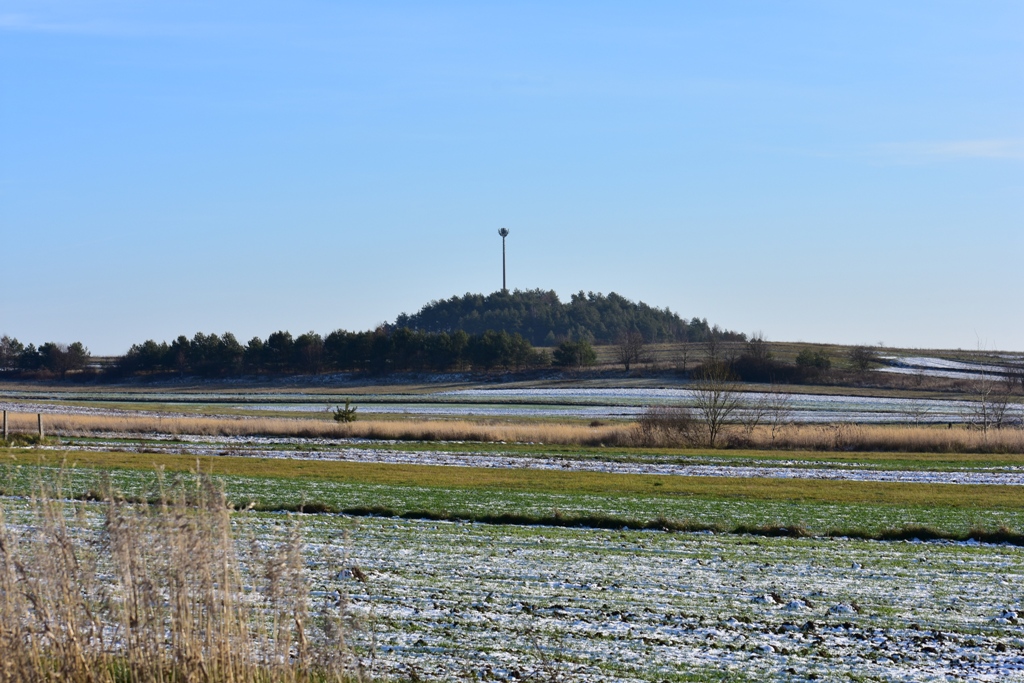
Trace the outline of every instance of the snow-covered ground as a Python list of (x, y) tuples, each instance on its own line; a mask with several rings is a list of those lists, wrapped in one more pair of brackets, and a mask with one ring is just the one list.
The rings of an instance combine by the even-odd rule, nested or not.
[[(527, 389), (489, 388), (444, 391), (412, 397), (391, 394), (365, 395), (354, 401), (360, 415), (395, 415), (453, 417), (524, 417), (592, 419), (632, 419), (653, 405), (693, 405), (694, 393), (688, 388), (536, 388)], [(241, 396), (195, 394), (189, 401), (176, 402), (165, 396), (160, 403), (139, 402), (140, 409), (94, 405), (69, 394), (43, 401), (39, 396), (23, 398), (7, 393), (7, 400), (0, 400), (0, 409), (18, 412), (118, 416), (181, 417), (196, 416), (198, 408), (215, 415), (218, 409), (255, 414), (266, 412), (302, 414), (330, 412), (338, 403), (337, 399), (313, 394), (293, 395), (284, 393)], [(744, 402), (774, 401), (784, 395), (791, 420), (803, 423), (849, 422), (866, 424), (905, 423), (959, 423), (974, 419), (973, 402), (964, 400), (890, 398), (881, 397), (798, 393), (781, 395), (755, 391), (741, 393)], [(1024, 409), (1017, 404), (1009, 412), (1019, 420)]]
[[(297, 529), (301, 532), (307, 580), (314, 600), (333, 605), (339, 593), (362, 624), (349, 639), (374, 677), (407, 680), (552, 680), (596, 683), (680, 680), (707, 673), (757, 681), (975, 681), (993, 683), (1024, 682), (1024, 602), (1018, 589), (1024, 579), (1024, 549), (1010, 546), (944, 542), (883, 542), (842, 539), (793, 539), (711, 534), (528, 527), (341, 516), (240, 513), (233, 516), (245, 585), (261, 583), (245, 574), (247, 553), (270, 554)], [(71, 533), (72, 539), (100, 538), (104, 520), (94, 511), (75, 516), (75, 525), (90, 524), (91, 533)], [(29, 504), (24, 498), (0, 498), (10, 525)], [(36, 543), (29, 533), (18, 540)]]
[(344, 445), (337, 440), (309, 439), (293, 439), (287, 442), (260, 437), (183, 437), (171, 441), (155, 439), (138, 444), (115, 441), (85, 442), (71, 441), (61, 446), (50, 446), (46, 448), (80, 451), (158, 452), (202, 456), (222, 455), (324, 461), (545, 470), (689, 476), (838, 480), (918, 483), (1024, 485), (1024, 470), (1009, 467), (994, 471), (964, 470), (960, 471), (882, 470), (803, 461), (779, 462), (752, 461), (749, 465), (689, 464), (656, 459), (619, 461), (605, 459), (535, 456), (486, 452), (410, 451), (390, 449), (385, 445)]
[[(388, 673), (442, 680), (461, 678), (513, 680), (531, 677), (579, 681), (659, 681), (695, 668), (730, 673), (745, 680), (1024, 681), (1024, 630), (1019, 617), (1024, 606), (1016, 589), (1024, 579), (1024, 550), (1017, 548), (961, 544), (769, 539), (692, 534), (543, 529), (373, 519), (360, 521), (344, 550), (370, 577), (353, 595), (356, 605), (373, 616), (379, 666)], [(316, 519), (307, 529), (315, 575), (340, 548), (315, 539), (328, 535), (332, 522)]]
[[(785, 395), (794, 421), (810, 423), (852, 422), (860, 423), (941, 422), (961, 422), (969, 419), (971, 402), (934, 399), (914, 399), (794, 393)], [(646, 406), (670, 404), (693, 405), (693, 390), (676, 388), (654, 389), (622, 388), (614, 389), (556, 388), (552, 389), (482, 389), (451, 391), (441, 394), (455, 398), (492, 402), (508, 401), (517, 404), (528, 401), (578, 402), (611, 405), (616, 407), (608, 408), (609, 416), (626, 405), (641, 410)], [(743, 399), (749, 403), (774, 399), (775, 395), (763, 392), (743, 392)], [(510, 405), (508, 410), (519, 410), (520, 406)]]
[(888, 364), (878, 370), (882, 372), (902, 374), (974, 380), (997, 378), (1002, 378), (1008, 370), (1008, 366), (957, 361), (939, 358), (922, 356), (907, 356), (883, 355), (879, 357)]

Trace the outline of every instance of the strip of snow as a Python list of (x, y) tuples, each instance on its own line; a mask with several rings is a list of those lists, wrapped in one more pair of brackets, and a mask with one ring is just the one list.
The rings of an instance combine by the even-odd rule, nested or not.
[[(916, 471), (855, 469), (827, 466), (817, 467), (750, 465), (683, 464), (667, 462), (618, 462), (601, 460), (437, 451), (418, 451), (412, 452), (373, 447), (347, 447), (314, 451), (280, 447), (244, 449), (245, 440), (229, 437), (221, 437), (218, 444), (149, 441), (140, 445), (117, 442), (85, 444), (78, 442), (46, 447), (53, 450), (141, 452), (158, 452), (199, 456), (234, 456), (319, 461), (496, 468), (602, 472), (606, 473), (712, 477), (794, 479), (921, 483), (1000, 485), (1024, 486), (1024, 471), (985, 472), (973, 470), (959, 471)], [(211, 437), (202, 437), (208, 443)]]

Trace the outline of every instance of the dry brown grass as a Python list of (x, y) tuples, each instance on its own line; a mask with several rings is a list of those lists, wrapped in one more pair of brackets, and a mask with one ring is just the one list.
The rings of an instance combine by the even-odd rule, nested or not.
[[(57, 433), (72, 436), (101, 432), (116, 432), (132, 434), (153, 434), (223, 436), (270, 436), (324, 438), (358, 438), (433, 441), (532, 442), (577, 445), (595, 445), (626, 442), (632, 427), (628, 425), (606, 425), (590, 427), (584, 425), (495, 423), (441, 420), (364, 420), (348, 423), (309, 419), (262, 418), (174, 418), (80, 415), (58, 415), (44, 415), (44, 426), (47, 434)], [(36, 427), (36, 415), (9, 414), (9, 418), (17, 431), (32, 433)]]
[[(164, 418), (145, 416), (44, 415), (46, 433), (80, 437), (99, 432), (215, 436), (266, 436), (324, 438), (358, 438), (417, 441), (469, 441), (499, 443), (536, 443), (578, 446), (702, 447), (699, 428), (652, 431), (644, 422), (597, 425), (468, 421), (464, 420), (369, 420), (347, 423), (310, 419), (264, 418)], [(845, 422), (823, 425), (787, 425), (773, 433), (769, 427), (760, 426), (750, 430), (734, 425), (728, 427), (722, 443), (725, 447), (771, 450), (856, 451), (944, 453), (1024, 453), (1024, 430), (1015, 428), (981, 430), (958, 426), (860, 425)], [(12, 430), (33, 434), (36, 427), (36, 415), (9, 413)]]
[[(346, 639), (352, 630), (341, 595), (315, 612), (296, 533), (273, 548), (253, 548), (244, 559), (232, 531), (231, 511), (223, 495), (206, 477), (156, 506), (106, 498), (102, 520), (90, 519), (86, 507), (63, 501), (60, 490), (41, 485), (26, 509), (5, 510), (0, 502), (0, 680), (9, 683), (54, 682), (89, 683), (193, 681), (207, 683), (297, 683), (360, 680), (363, 673)], [(239, 567), (249, 567), (244, 581)]]
[(823, 425), (802, 425), (785, 427), (773, 439), (769, 427), (757, 427), (748, 439), (738, 429), (731, 434), (730, 446), (766, 449), (836, 451), (918, 452), (927, 453), (1024, 453), (1024, 429), (1014, 428), (990, 429), (986, 432), (964, 426), (952, 426), (864, 425), (845, 423)]

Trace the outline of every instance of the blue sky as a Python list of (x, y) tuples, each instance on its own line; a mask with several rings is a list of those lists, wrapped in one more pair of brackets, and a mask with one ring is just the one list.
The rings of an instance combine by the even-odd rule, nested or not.
[(499, 227), (508, 226), (509, 287), (555, 289), (564, 299), (577, 290), (611, 292), (776, 340), (1024, 350), (1024, 268), (1024, 3), (1012, 2), (419, 3), (267, 2), (0, 2), (0, 332), (31, 342), (81, 340), (95, 353), (121, 353), (134, 341), (231, 330), (242, 340), (276, 331), (366, 329), (437, 298), (501, 288)]

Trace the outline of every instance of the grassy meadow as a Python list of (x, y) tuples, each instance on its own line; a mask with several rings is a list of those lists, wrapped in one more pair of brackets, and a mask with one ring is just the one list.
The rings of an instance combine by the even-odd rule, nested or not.
[(783, 528), (819, 535), (892, 536), (905, 527), (914, 527), (918, 536), (929, 534), (964, 539), (973, 532), (1024, 529), (1024, 500), (1017, 486), (974, 485), (618, 474), (600, 472), (431, 466), (319, 461), (229, 456), (203, 457), (150, 453), (9, 451), (0, 484), (6, 494), (25, 494), (39, 469), (51, 473), (68, 470), (67, 495), (95, 499), (106, 476), (126, 495), (140, 500), (154, 497), (159, 473), (186, 475), (200, 470), (220, 480), (234, 505), (265, 510), (300, 510), (534, 524), (701, 529), (728, 531)]
[[(819, 492), (801, 483), (559, 473), (537, 478), (535, 472), (286, 461), (222, 456), (201, 459), (145, 453), (69, 453), (76, 465), (58, 462), (59, 452), (6, 452), (0, 500), (0, 565), (0, 655), (13, 681), (287, 681), (564, 680), (585, 681), (885, 680), (1010, 671), (1024, 650), (1017, 623), (1019, 600), (1005, 589), (1022, 577), (1021, 538), (1000, 527), (1024, 521), (1020, 496), (1001, 488), (829, 482)], [(983, 527), (1002, 536), (978, 536)], [(299, 508), (315, 514), (281, 514)]]

